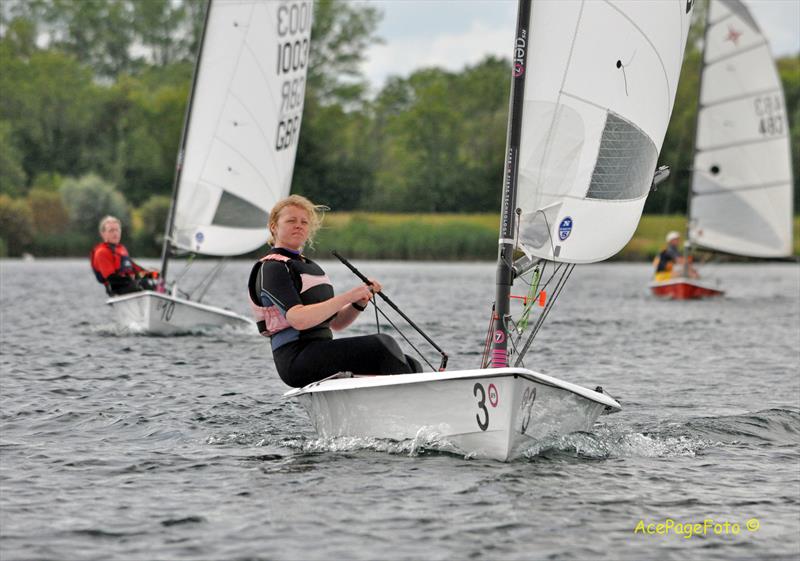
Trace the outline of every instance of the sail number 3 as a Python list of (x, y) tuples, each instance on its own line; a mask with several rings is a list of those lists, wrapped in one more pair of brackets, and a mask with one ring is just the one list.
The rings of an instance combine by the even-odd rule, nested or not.
[[(477, 424), (481, 431), (486, 431), (489, 426), (489, 411), (486, 406), (487, 400), (487, 391), (481, 383), (476, 383), (473, 387), (473, 396), (476, 397), (480, 394), (477, 404), (480, 412), (476, 414)], [(494, 408), (498, 406), (499, 397), (498, 390), (494, 384), (488, 385), (488, 399), (489, 405)]]

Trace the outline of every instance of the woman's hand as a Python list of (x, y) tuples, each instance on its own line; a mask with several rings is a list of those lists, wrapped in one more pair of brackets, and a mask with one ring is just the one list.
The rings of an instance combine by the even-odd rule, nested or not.
[(344, 293), (344, 295), (348, 303), (357, 303), (364, 305), (372, 298), (372, 290), (370, 286), (364, 285), (360, 285)]
[(382, 285), (374, 279), (369, 279), (371, 285), (361, 285), (352, 289), (345, 294), (349, 303), (356, 303), (363, 306), (367, 304), (371, 299), (373, 294), (382, 291)]

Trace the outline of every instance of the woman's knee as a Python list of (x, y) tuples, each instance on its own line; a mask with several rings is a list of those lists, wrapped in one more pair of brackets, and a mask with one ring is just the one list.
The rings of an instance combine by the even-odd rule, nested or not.
[(383, 347), (388, 350), (393, 354), (397, 356), (402, 357), (403, 353), (399, 345), (395, 339), (389, 335), (384, 333), (374, 334), (374, 336), (377, 342)]

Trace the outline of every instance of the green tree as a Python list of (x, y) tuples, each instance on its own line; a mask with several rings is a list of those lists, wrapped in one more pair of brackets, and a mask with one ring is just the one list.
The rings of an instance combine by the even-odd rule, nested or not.
[(98, 76), (112, 77), (122, 72), (131, 71), (134, 67), (134, 61), (131, 55), (131, 47), (134, 41), (134, 23), (130, 2), (123, 0), (50, 0), (42, 4), (43, 20), (52, 46), (75, 57), (79, 61), (91, 67)]
[(37, 235), (55, 235), (67, 231), (69, 224), (69, 216), (59, 193), (41, 188), (34, 188), (28, 193), (27, 202), (30, 209), (34, 230)]
[(99, 222), (105, 215), (113, 215), (121, 220), (124, 227), (130, 225), (129, 209), (128, 204), (123, 195), (115, 189), (113, 185), (94, 174), (89, 174), (78, 179), (68, 178), (63, 181), (60, 191), (63, 202), (69, 216), (71, 227), (74, 231), (90, 236), (96, 236)]
[(0, 237), (4, 242), (6, 250), (10, 256), (18, 256), (28, 249), (33, 239), (34, 229), (31, 210), (24, 199), (14, 199), (4, 194), (0, 194)]
[(141, 223), (141, 227), (134, 232), (134, 246), (137, 254), (158, 255), (162, 243), (170, 205), (171, 198), (167, 196), (152, 196), (138, 209), (138, 213)]
[(22, 156), (21, 164), (28, 179), (47, 171), (73, 174), (88, 171), (87, 164), (83, 156), (103, 125), (95, 121), (95, 109), (99, 89), (92, 81), (92, 73), (69, 56), (57, 51), (20, 51), (11, 34), (0, 38), (0, 120), (11, 124), (10, 140)]
[(0, 194), (4, 194), (12, 196), (19, 196), (24, 193), (27, 180), (25, 172), (22, 166), (22, 153), (15, 145), (12, 138), (12, 129), (11, 124), (7, 121), (0, 121)]
[(379, 41), (375, 31), (382, 15), (375, 7), (365, 5), (355, 6), (341, 0), (316, 0), (314, 8), (314, 16), (311, 41), (311, 52), (307, 78), (307, 97), (312, 96), (324, 104), (341, 103), (345, 105), (358, 105), (364, 101), (368, 85), (360, 70), (367, 47)]
[(292, 190), (340, 210), (354, 209), (367, 195), (373, 186), (374, 166), (369, 145), (373, 139), (364, 131), (369, 131), (370, 115), (364, 111), (367, 105), (367, 83), (359, 69), (367, 46), (378, 41), (375, 32), (381, 14), (371, 6), (354, 6), (341, 0), (319, 0), (315, 3), (310, 56), (303, 119), (299, 141)]

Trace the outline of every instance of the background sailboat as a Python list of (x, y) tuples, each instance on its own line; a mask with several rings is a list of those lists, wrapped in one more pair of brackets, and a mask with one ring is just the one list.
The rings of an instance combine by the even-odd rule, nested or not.
[[(778, 258), (792, 256), (793, 183), (789, 130), (783, 88), (768, 42), (745, 6), (738, 0), (710, 0), (706, 20), (688, 221), (687, 239), (691, 246), (712, 251), (757, 258)], [(682, 276), (650, 286), (655, 294), (679, 299), (719, 295), (723, 292), (711, 284)]]
[[(490, 333), (491, 348), (482, 369), (360, 378), (335, 377), (284, 394), (301, 401), (320, 435), (410, 439), (423, 435), (432, 436), (447, 449), (502, 460), (513, 459), (538, 439), (579, 430), (588, 431), (602, 411), (619, 411), (620, 404), (599, 389), (591, 390), (524, 368), (522, 361), (532, 338), (516, 355), (515, 367), (508, 367), (513, 349), (520, 349), (522, 333), (509, 314), (511, 285), (528, 270), (534, 271), (534, 294), (546, 263), (556, 263), (561, 287), (575, 264), (604, 260), (620, 250), (634, 233), (651, 183), (673, 105), (693, 3), (682, 0), (651, 2), (519, 2), (506, 151), (495, 302)], [(515, 252), (527, 255), (515, 264)]]
[(178, 291), (177, 282), (169, 280), (170, 256), (181, 253), (225, 257), (250, 252), (266, 244), (268, 213), (275, 202), (289, 194), (302, 115), (312, 19), (312, 0), (281, 1), (259, 0), (210, 0), (186, 115), (162, 256), (162, 278), (169, 293), (143, 292), (108, 299), (120, 325), (152, 333), (170, 333), (207, 327), (248, 326), (253, 321), (238, 314), (191, 300)]

